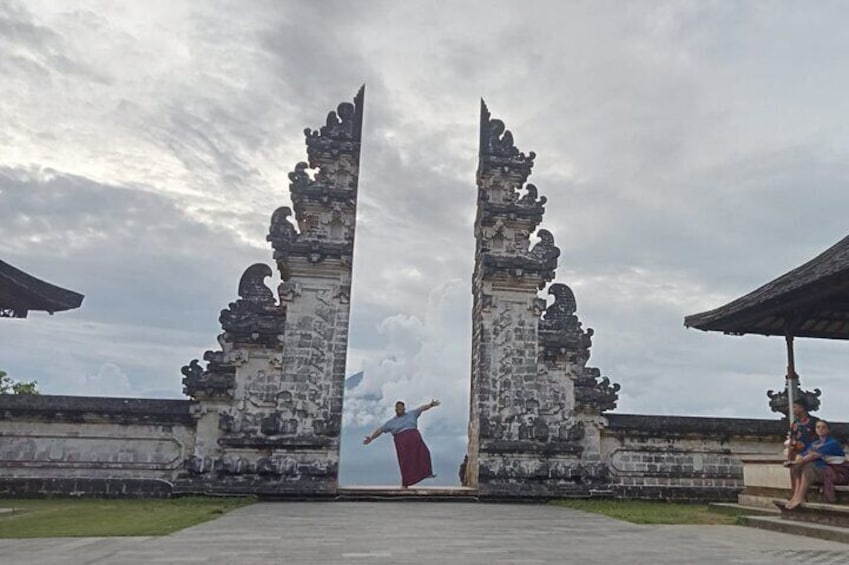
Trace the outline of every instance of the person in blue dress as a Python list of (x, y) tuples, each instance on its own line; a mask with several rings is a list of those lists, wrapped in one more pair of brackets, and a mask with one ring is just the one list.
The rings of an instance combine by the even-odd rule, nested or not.
[(833, 482), (834, 470), (841, 471), (847, 467), (846, 458), (844, 450), (838, 441), (829, 435), (829, 427), (827, 422), (823, 420), (817, 420), (815, 428), (818, 439), (812, 443), (790, 463), (791, 474), (795, 479), (795, 487), (793, 495), (786, 505), (787, 510), (795, 508), (805, 502), (808, 489), (812, 484), (823, 483), (827, 473)]

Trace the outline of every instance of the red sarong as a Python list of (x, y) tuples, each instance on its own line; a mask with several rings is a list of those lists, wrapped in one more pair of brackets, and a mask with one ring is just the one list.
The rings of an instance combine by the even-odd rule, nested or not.
[(849, 462), (844, 462), (840, 464), (827, 464), (823, 472), (823, 493), (827, 502), (832, 503), (836, 502), (836, 494), (835, 485), (843, 485), (849, 483)]
[(402, 485), (406, 487), (413, 485), (433, 475), (430, 455), (429, 451), (417, 429), (411, 429), (394, 434), (394, 441), (402, 478)]

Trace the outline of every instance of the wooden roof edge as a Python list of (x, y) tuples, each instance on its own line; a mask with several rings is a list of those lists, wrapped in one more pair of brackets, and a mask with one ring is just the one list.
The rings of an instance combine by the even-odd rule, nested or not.
[[(849, 236), (847, 236), (810, 260), (748, 293), (720, 307), (699, 313), (689, 315), (684, 317), (684, 326), (708, 331), (712, 328), (700, 327), (722, 318), (733, 316), (746, 317), (746, 311), (763, 305), (780, 297), (793, 295), (802, 292), (812, 285), (821, 284), (829, 284), (832, 280), (837, 279), (849, 273)], [(833, 259), (832, 256), (844, 251), (846, 265), (838, 271), (819, 276), (807, 273), (813, 267)], [(796, 277), (803, 278), (802, 282), (789, 289), (780, 288), (789, 280)], [(778, 309), (782, 305), (776, 305), (772, 307)]]
[[(27, 273), (15, 267), (4, 261), (0, 260), (0, 280), (4, 280), (9, 284), (17, 287), (19, 291), (26, 293), (40, 300), (47, 306), (42, 309), (51, 313), (58, 311), (74, 309), (80, 307), (84, 298), (83, 294), (52, 284)], [(38, 308), (28, 308), (33, 311)]]

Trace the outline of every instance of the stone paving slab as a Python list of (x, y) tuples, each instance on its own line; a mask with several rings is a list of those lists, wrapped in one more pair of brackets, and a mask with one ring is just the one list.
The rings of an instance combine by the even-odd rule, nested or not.
[(804, 562), (808, 565), (849, 563), (849, 545), (735, 526), (650, 526), (636, 525), (569, 509), (548, 506), (445, 503), (439, 504), (344, 502), (305, 503), (260, 503), (233, 511), (216, 520), (159, 538), (83, 538), (16, 540), (0, 539), (0, 562), (4, 565), (40, 564), (49, 565), (105, 564), (113, 565), (206, 563), (221, 564), (428, 564), (647, 563), (737, 563), (768, 564)]

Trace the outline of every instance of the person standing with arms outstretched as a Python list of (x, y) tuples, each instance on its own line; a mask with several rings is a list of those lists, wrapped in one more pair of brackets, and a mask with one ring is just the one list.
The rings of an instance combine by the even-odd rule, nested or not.
[(420, 415), (424, 412), (441, 404), (437, 399), (407, 412), (405, 403), (401, 401), (395, 402), (395, 410), (396, 416), (378, 428), (370, 435), (365, 437), (363, 444), (367, 445), (383, 433), (391, 433), (393, 436), (402, 479), (402, 488), (406, 488), (428, 478), (434, 477), (429, 450), (423, 440), (417, 428), (417, 422)]

